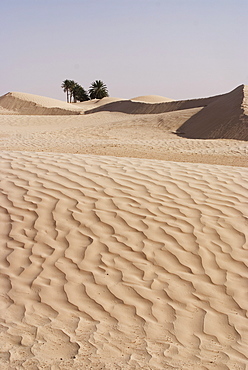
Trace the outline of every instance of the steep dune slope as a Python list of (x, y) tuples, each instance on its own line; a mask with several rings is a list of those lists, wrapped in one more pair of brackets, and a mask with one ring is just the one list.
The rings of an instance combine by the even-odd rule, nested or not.
[(185, 137), (203, 139), (227, 139), (248, 140), (248, 86), (241, 85), (229, 93), (219, 97), (206, 106), (206, 107), (192, 117), (179, 128), (178, 133), (182, 133)]
[[(31, 94), (16, 92), (10, 92), (0, 97), (0, 106), (3, 114), (10, 114), (33, 115), (69, 115), (80, 114), (80, 108), (71, 104), (66, 103), (59, 100), (54, 99)], [(0, 110), (1, 115), (1, 109)]]

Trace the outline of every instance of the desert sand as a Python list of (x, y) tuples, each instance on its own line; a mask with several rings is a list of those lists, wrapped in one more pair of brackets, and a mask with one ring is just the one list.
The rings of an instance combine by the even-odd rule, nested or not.
[(248, 126), (248, 88), (243, 85), (226, 94), (206, 98), (180, 101), (158, 96), (142, 96), (130, 99), (108, 98), (73, 104), (29, 94), (12, 92), (0, 97), (0, 279), (0, 368), (4, 370), (13, 369), (64, 369), (116, 369), (245, 370), (248, 365), (247, 295), (248, 281), (248, 212), (247, 208), (248, 158), (247, 154)]

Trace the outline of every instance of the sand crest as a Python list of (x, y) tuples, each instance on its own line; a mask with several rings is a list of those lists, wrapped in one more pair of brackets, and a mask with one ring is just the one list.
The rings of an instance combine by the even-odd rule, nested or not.
[(246, 369), (248, 348), (247, 323), (247, 205), (247, 189), (248, 171), (244, 168), (121, 158), (49, 153), (2, 152), (1, 157), (1, 300), (1, 369), (69, 369), (137, 369)]

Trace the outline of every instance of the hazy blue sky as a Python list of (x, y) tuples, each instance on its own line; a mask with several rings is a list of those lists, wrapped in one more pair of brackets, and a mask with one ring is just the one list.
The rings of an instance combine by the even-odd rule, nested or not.
[(248, 0), (0, 0), (0, 96), (9, 91), (20, 91), (62, 99), (66, 99), (60, 85), (64, 79), (73, 79), (87, 89), (94, 79), (101, 79), (107, 84), (111, 96), (123, 98), (154, 94), (179, 99), (207, 96), (229, 91), (243, 83), (248, 85)]

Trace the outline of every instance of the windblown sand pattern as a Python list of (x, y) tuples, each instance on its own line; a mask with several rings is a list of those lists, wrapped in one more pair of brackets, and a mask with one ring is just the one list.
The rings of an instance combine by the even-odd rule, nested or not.
[(1, 152), (1, 247), (0, 251), (1, 275), (1, 358), (0, 363), (1, 369), (222, 369), (245, 370), (248, 362), (247, 301), (248, 256), (247, 251), (248, 224), (247, 197), (248, 170), (244, 168), (199, 164), (180, 163), (141, 159), (69, 154), (18, 152)]

